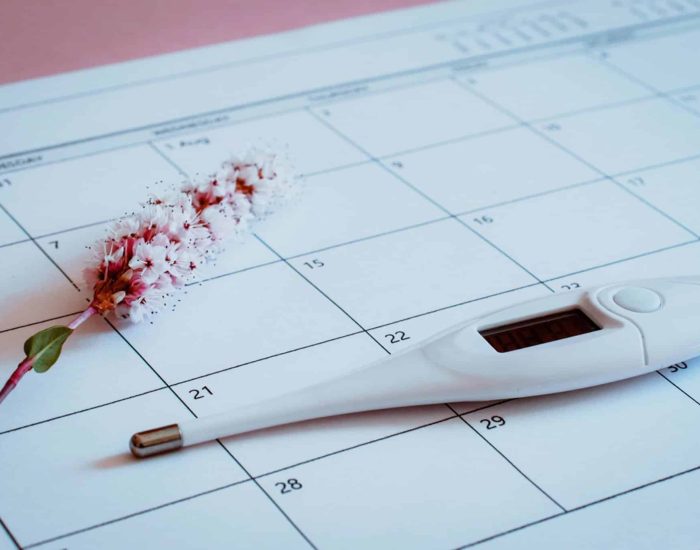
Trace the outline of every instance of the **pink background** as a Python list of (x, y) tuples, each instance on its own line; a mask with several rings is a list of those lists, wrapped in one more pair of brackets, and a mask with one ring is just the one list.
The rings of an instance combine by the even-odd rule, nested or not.
[(424, 0), (202, 0), (0, 0), (0, 83), (10, 82), (226, 41), (285, 30), (341, 18), (427, 3)]

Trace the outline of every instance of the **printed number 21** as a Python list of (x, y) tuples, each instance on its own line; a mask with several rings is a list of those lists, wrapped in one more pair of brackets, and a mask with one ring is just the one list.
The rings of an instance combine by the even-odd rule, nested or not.
[(193, 399), (196, 400), (204, 398), (208, 395), (213, 395), (213, 393), (208, 386), (204, 386), (200, 389), (192, 389), (187, 392), (192, 395), (193, 395)]

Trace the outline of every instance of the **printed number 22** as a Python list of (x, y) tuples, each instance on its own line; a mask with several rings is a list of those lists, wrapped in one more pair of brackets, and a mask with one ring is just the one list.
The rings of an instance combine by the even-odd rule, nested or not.
[(407, 336), (405, 332), (399, 330), (394, 333), (386, 334), (384, 338), (387, 338), (391, 344), (394, 344), (410, 339), (410, 336)]

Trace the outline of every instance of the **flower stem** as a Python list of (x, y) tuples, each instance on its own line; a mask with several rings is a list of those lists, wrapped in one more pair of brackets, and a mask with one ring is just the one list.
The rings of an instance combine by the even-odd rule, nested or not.
[(94, 306), (90, 305), (87, 309), (82, 312), (67, 325), (70, 329), (74, 330), (78, 327), (88, 319), (98, 312)]
[[(12, 392), (24, 375), (32, 369), (34, 361), (34, 357), (30, 356), (22, 360), (0, 391), (0, 404)], [(98, 312), (93, 306), (90, 306), (80, 314), (67, 325), (71, 330), (74, 330), (95, 314)]]
[(9, 378), (0, 392), (0, 404), (12, 391), (17, 385), (19, 381), (33, 366), (33, 358), (27, 356), (18, 366)]

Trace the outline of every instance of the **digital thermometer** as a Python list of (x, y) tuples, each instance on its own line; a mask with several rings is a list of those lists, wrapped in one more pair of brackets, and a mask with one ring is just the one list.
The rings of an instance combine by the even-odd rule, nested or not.
[(143, 457), (227, 436), (310, 419), (371, 410), (449, 402), (494, 400), (539, 395), (583, 388), (637, 376), (700, 355), (700, 276), (646, 280), (576, 290), (526, 302), (459, 324), (397, 354), (353, 370), (345, 374), (260, 403), (237, 408), (224, 413), (138, 433), (132, 437), (130, 446), (134, 455)]

